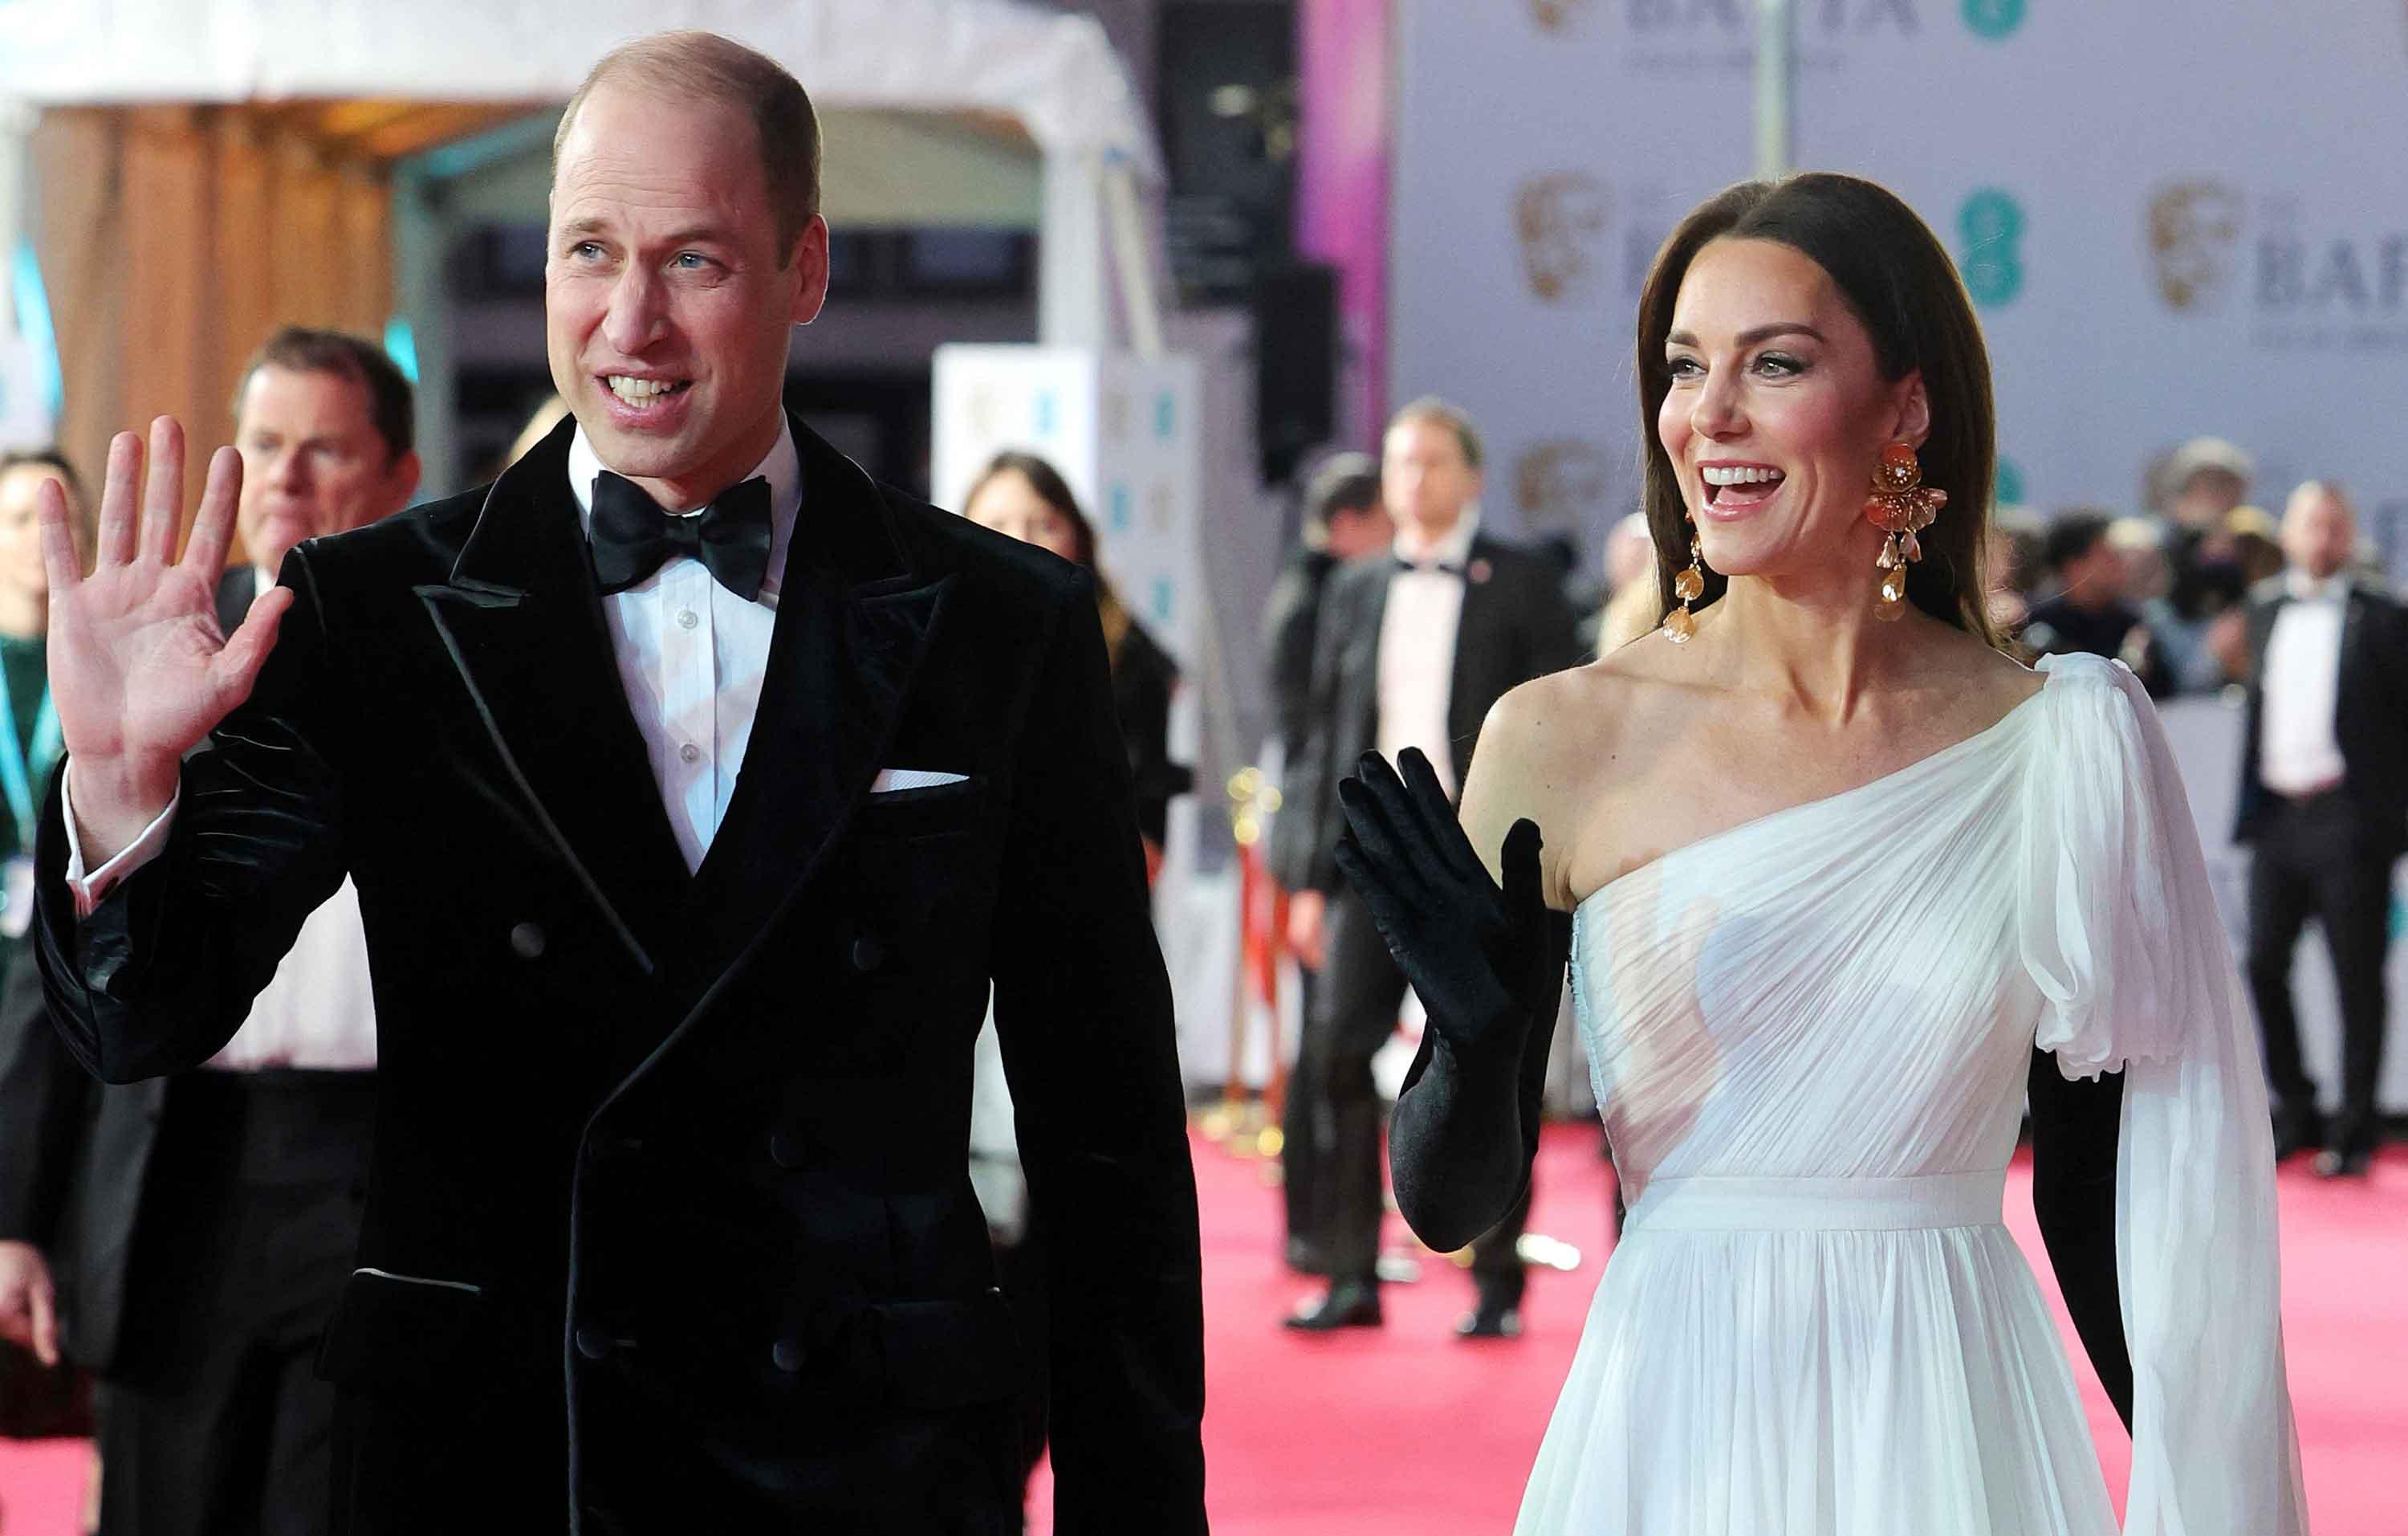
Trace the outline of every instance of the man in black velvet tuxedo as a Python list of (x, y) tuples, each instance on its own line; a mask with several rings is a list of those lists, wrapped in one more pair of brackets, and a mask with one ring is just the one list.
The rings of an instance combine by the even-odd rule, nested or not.
[(206, 620), (238, 475), (221, 452), (184, 562), (174, 563), (181, 438), (158, 423), (143, 513), (139, 444), (114, 445), (95, 573), (74, 578), (62, 519), (45, 514), (54, 599), (52, 658), (70, 761), (42, 832), (38, 954), (69, 1049), (112, 1082), (189, 1067), (222, 1044), (308, 910), (350, 874), (359, 889), (377, 988), (381, 1105), (361, 1249), (320, 1361), (339, 1390), (337, 1528), (354, 1532), (764, 1530), (1000, 1533), (1018, 1529), (1017, 1342), (966, 1169), (972, 1051), (991, 986), (1052, 1292), (1052, 1433), (1062, 1532), (1200, 1532), (1202, 1359), (1196, 1213), (1170, 1013), (1092, 590), (1075, 567), (883, 489), (781, 408), (790, 327), (816, 315), (827, 283), (816, 124), (801, 88), (773, 63), (724, 39), (690, 33), (646, 39), (606, 58), (564, 116), (556, 149), (546, 300), (552, 375), (575, 416), (488, 487), (295, 550), (223, 647)]
[[(1369, 1063), (1395, 1028), (1406, 984), (1365, 904), (1339, 877), (1333, 854), (1343, 825), (1336, 788), (1367, 751), (1419, 746), (1457, 795), (1486, 711), (1513, 686), (1577, 661), (1576, 620), (1564, 599), (1558, 567), (1479, 530), (1482, 446), (1468, 418), (1443, 402), (1424, 399), (1400, 409), (1383, 439), (1382, 494), (1397, 528), (1394, 548), (1351, 562), (1329, 578), (1320, 604), (1308, 727), (1273, 852), (1274, 874), (1291, 892), (1290, 941), (1305, 964), (1318, 969), (1290, 1094), (1300, 1099), (1291, 1169), (1317, 1182), (1326, 1204), (1328, 1292), (1289, 1317), (1288, 1326), (1312, 1330), (1380, 1323), (1378, 1245), (1383, 1205), (1378, 1106)], [(1516, 1335), (1524, 1276), (1515, 1247), (1527, 1209), (1526, 1193), (1506, 1220), (1474, 1245), (1475, 1306), (1457, 1327), (1468, 1337)]]

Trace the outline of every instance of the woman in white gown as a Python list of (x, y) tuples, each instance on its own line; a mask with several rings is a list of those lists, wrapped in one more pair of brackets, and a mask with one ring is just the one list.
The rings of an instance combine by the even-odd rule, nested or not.
[(1660, 253), (1639, 316), (1648, 507), (1670, 612), (1659, 633), (1509, 696), (1485, 725), (1457, 823), (1425, 763), (1370, 760), (1343, 794), (1353, 831), (1342, 855), (1429, 1008), (1433, 1026), (1391, 1131), (1398, 1200), (1418, 1229), (1450, 1246), (1515, 1198), (1535, 1141), (1535, 1084), (1562, 965), (1561, 913), (1571, 912), (1570, 978), (1629, 1211), (1529, 1483), (1517, 1530), (1530, 1536), (2107, 1536), (2116, 1526), (2066, 1357), (2000, 1206), (2035, 1043), (2069, 1080), (2124, 1069), (2111, 1237), (2135, 1439), (2125, 1530), (2158, 1536), (2285, 1536), (2306, 1529), (2280, 1333), (2270, 1123), (2256, 1047), (2180, 783), (2148, 698), (2120, 665), (2074, 655), (2029, 671), (2001, 653), (1985, 618), (1980, 567), (1994, 449), (1986, 354), (1948, 255), (1903, 203), (1867, 181), (1820, 175), (1735, 187), (1693, 212)]

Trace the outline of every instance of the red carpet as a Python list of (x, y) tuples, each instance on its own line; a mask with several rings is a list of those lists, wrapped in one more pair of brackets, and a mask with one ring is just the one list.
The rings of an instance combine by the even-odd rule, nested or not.
[[(1534, 1273), (1520, 1342), (1469, 1345), (1448, 1330), (1470, 1295), (1468, 1279), (1434, 1257), (1417, 1285), (1386, 1287), (1386, 1328), (1309, 1340), (1280, 1331), (1276, 1317), (1310, 1287), (1281, 1266), (1278, 1192), (1261, 1183), (1261, 1170), (1199, 1140), (1195, 1151), (1203, 1216), (1209, 1382), (1206, 1429), (1211, 1514), (1217, 1536), (1478, 1536), (1507, 1532), (1598, 1280), (1610, 1227), (1609, 1183), (1594, 1128), (1555, 1127), (1546, 1133), (1531, 1228), (1578, 1246), (1584, 1262), (1577, 1273)], [(2296, 1161), (2281, 1181), (2286, 1345), (2315, 1536), (2408, 1536), (2399, 1468), (2408, 1450), (2408, 1148), (2395, 1148), (2364, 1184), (2327, 1184)], [(2128, 1468), (2128, 1442), (2058, 1310), (2118, 1508)], [(2057, 1299), (2029, 1213), (2028, 1167), (2010, 1175), (2008, 1215), (2054, 1306)], [(1391, 1245), (1411, 1241), (1392, 1218)]]
[[(1388, 1287), (1386, 1328), (1312, 1340), (1284, 1333), (1275, 1320), (1308, 1286), (1281, 1267), (1278, 1192), (1262, 1182), (1262, 1168), (1198, 1140), (1195, 1153), (1203, 1210), (1210, 1405), (1206, 1427), (1213, 1527), (1219, 1536), (1477, 1536), (1507, 1530), (1593, 1291), (1609, 1228), (1607, 1184), (1593, 1129), (1556, 1127), (1545, 1138), (1532, 1227), (1580, 1248), (1579, 1272), (1535, 1274), (1521, 1341), (1472, 1345), (1455, 1341), (1448, 1328), (1469, 1296), (1469, 1281), (1442, 1260), (1428, 1259), (1420, 1284)], [(2394, 1149), (2365, 1184), (2322, 1184), (2299, 1167), (2282, 1181), (2286, 1342), (2316, 1536), (2408, 1536), (2398, 1468), (2408, 1446), (2408, 1149)], [(0, 1444), (0, 1536), (67, 1536), (83, 1463), (76, 1446)], [(2074, 1350), (2111, 1486), (2120, 1493), (2128, 1457), (2126, 1439)], [(2041, 1254), (2028, 1216), (2028, 1178), (2020, 1170), (2010, 1182), (2010, 1222), (2030, 1254)], [(1042, 1473), (1032, 1530), (1050, 1530)]]

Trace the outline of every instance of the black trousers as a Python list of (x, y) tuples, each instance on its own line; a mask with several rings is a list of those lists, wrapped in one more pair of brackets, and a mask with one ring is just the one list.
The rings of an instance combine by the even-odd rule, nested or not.
[(331, 1528), (334, 1389), (313, 1374), (321, 1336), (354, 1259), (375, 1102), (373, 1072), (197, 1072), (172, 1083), (135, 1228), (121, 1362), (100, 1399), (101, 1529), (107, 1536), (318, 1536)]
[(2280, 1111), (2315, 1121), (2318, 1089), (2303, 1067), (2291, 988), (2292, 955), (2307, 920), (2315, 917), (2324, 931), (2337, 981), (2344, 1036), (2341, 1109), (2330, 1144), (2371, 1145), (2377, 1128), (2376, 1093), (2387, 1007), (2384, 976), (2396, 828), (2369, 828), (2352, 803), (2337, 793), (2297, 802), (2280, 802), (2255, 840), (2249, 884), (2249, 981), (2264, 1041), (2270, 1084)]
[[(1385, 1199), (1381, 1162), (1381, 1108), (1370, 1062), (1394, 1031), (1408, 986), (1365, 903), (1349, 888), (1329, 897), (1326, 963), (1313, 988), (1290, 1092), (1297, 1104), (1295, 1126), (1307, 1139), (1306, 1168), (1324, 1181), (1326, 1249), (1333, 1283), (1374, 1283)], [(1484, 1298), (1518, 1306), (1526, 1279), (1515, 1247), (1527, 1221), (1527, 1192), (1512, 1212), (1474, 1243), (1472, 1273)]]
[[(1326, 1160), (1320, 1156), (1311, 1100), (1300, 1087), (1304, 1063), (1301, 1039), (1297, 1064), (1286, 1089), (1282, 1111), (1282, 1177), (1287, 1242), (1291, 1256), (1309, 1255), (1317, 1262), (1326, 1262), (1330, 1236), (1331, 1190)], [(1301, 1029), (1309, 1036), (1322, 986), (1320, 975), (1299, 967)]]

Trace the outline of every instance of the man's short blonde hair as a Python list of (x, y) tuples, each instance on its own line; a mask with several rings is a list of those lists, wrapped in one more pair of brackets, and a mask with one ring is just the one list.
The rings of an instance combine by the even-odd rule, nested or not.
[(2354, 528), (2358, 523), (2357, 510), (2353, 500), (2344, 486), (2334, 481), (2311, 479), (2302, 481), (2295, 487), (2286, 500), (2285, 513), (2286, 520), (2312, 501), (2319, 499), (2329, 499), (2335, 503)]
[(604, 82), (624, 81), (669, 96), (721, 102), (748, 117), (756, 127), (767, 186), (777, 223), (781, 262), (789, 259), (796, 240), (819, 210), (822, 143), (816, 114), (803, 86), (774, 59), (723, 36), (701, 30), (660, 33), (620, 46), (596, 64), (572, 96), (560, 120), (553, 144), (554, 165), (587, 96)]
[(1484, 451), (1481, 438), (1468, 412), (1437, 395), (1425, 395), (1409, 403), (1395, 413), (1388, 425), (1388, 430), (1413, 422), (1428, 423), (1443, 427), (1455, 436), (1467, 467), (1474, 470), (1483, 469)]

